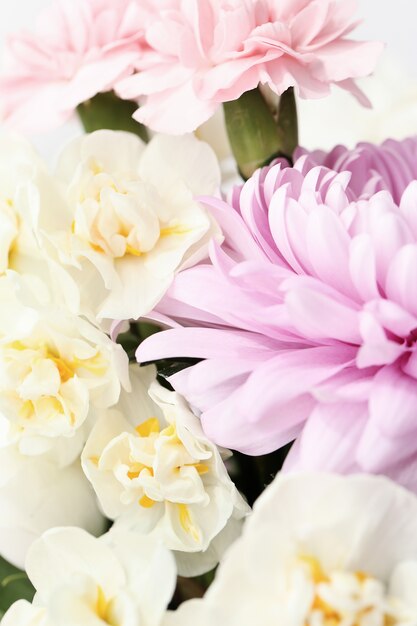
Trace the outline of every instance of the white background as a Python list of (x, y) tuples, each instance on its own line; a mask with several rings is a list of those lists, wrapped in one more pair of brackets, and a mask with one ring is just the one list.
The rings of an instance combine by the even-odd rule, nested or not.
[[(415, 90), (413, 109), (399, 112), (397, 107), (395, 127), (389, 134), (400, 135), (417, 133), (417, 0), (358, 0), (358, 16), (365, 20), (356, 32), (358, 38), (380, 40), (387, 44), (386, 58), (398, 61), (398, 67), (405, 75)], [(308, 148), (321, 142), (322, 147), (328, 147), (339, 141), (350, 143), (363, 139), (379, 141), (385, 136), (366, 136), (366, 129), (374, 120), (371, 114), (357, 110), (357, 106), (335, 94), (335, 98), (324, 104), (312, 102), (301, 103), (301, 129), (302, 141)], [(0, 0), (0, 48), (7, 33), (30, 25), (41, 8), (49, 4), (54, 0)], [(57, 144), (63, 142), (77, 131), (77, 126), (73, 123), (56, 133), (37, 139), (36, 143), (43, 153), (55, 153)], [(384, 77), (383, 89), (389, 98), (394, 97), (390, 92), (398, 91), (398, 85), (392, 85), (392, 77)], [(381, 114), (381, 109), (379, 93), (375, 87), (373, 95), (371, 83), (370, 94), (377, 113)], [(403, 128), (395, 132), (398, 125), (398, 118), (402, 119), (407, 116), (407, 131)], [(317, 134), (317, 117), (326, 120), (326, 138), (322, 124), (319, 128), (320, 135)], [(362, 85), (367, 91), (367, 82)]]

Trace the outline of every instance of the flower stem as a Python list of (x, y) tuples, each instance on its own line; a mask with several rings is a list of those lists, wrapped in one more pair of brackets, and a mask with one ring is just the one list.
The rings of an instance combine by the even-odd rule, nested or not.
[(278, 121), (275, 117), (259, 88), (245, 93), (235, 101), (223, 103), (227, 130), (232, 149), (242, 176), (247, 180), (258, 168), (268, 164), (275, 158), (282, 156), (291, 158), (298, 141), (298, 129), (296, 105), (293, 89), (287, 90), (281, 97), (278, 109)]
[(77, 111), (86, 132), (91, 132), (102, 129), (121, 130), (130, 132), (137, 135), (146, 142), (149, 139), (146, 127), (136, 121), (132, 117), (138, 106), (136, 102), (120, 99), (112, 92), (100, 93), (77, 107)]
[(293, 87), (283, 93), (280, 99), (278, 109), (277, 126), (278, 136), (280, 141), (282, 154), (292, 159), (293, 154), (298, 145), (299, 140), (297, 106)]

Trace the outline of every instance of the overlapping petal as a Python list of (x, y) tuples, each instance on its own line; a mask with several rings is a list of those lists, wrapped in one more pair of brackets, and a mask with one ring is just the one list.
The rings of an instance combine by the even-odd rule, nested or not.
[(391, 476), (416, 489), (414, 471), (417, 448), (413, 440), (417, 427), (414, 384), (416, 379), (417, 311), (414, 277), (417, 271), (415, 209), (417, 205), (415, 161), (416, 139), (400, 142), (390, 141), (379, 147), (362, 144), (353, 153), (339, 147), (331, 155), (301, 153), (292, 169), (282, 162), (257, 172), (242, 188), (233, 190), (228, 203), (205, 198), (205, 205), (211, 209), (226, 236), (222, 248), (212, 246), (210, 263), (181, 272), (160, 308), (166, 320), (170, 316), (183, 325), (151, 338), (139, 348), (138, 357), (146, 361), (167, 356), (199, 357), (207, 361), (173, 375), (172, 382), (200, 411), (204, 430), (216, 443), (254, 455), (269, 452), (299, 437), (287, 462), (287, 468), (322, 468), (345, 472), (362, 469)]

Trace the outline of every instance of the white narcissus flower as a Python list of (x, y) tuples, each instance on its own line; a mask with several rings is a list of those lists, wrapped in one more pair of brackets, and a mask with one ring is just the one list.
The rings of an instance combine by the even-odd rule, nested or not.
[(241, 536), (227, 553), (204, 599), (186, 603), (168, 617), (167, 626), (209, 626), (213, 624), (224, 624), (228, 626), (347, 626), (417, 626), (417, 497), (383, 477), (361, 475), (344, 477), (320, 474), (278, 476), (259, 498)]
[(24, 626), (23, 618), (26, 614), (28, 621), (25, 626), (98, 626), (102, 624), (111, 624), (115, 626), (158, 626), (162, 623), (166, 609), (176, 585), (176, 571), (174, 559), (168, 550), (159, 543), (132, 533), (115, 533), (103, 535), (98, 540), (79, 528), (57, 528), (47, 532), (31, 546), (26, 561), (26, 570), (37, 592), (33, 605), (20, 601), (11, 607), (5, 616), (1, 626)]
[(42, 253), (32, 232), (28, 214), (26, 209), (28, 188), (33, 185), (34, 180), (45, 174), (42, 163), (28, 142), (12, 134), (1, 132), (0, 137), (0, 276), (9, 270), (25, 273), (35, 274), (39, 277), (48, 274), (48, 267)]
[(88, 433), (89, 424), (96, 409), (106, 408), (118, 402), (122, 382), (129, 389), (127, 356), (121, 347), (111, 341), (109, 337), (85, 320), (47, 302), (39, 303), (25, 287), (23, 281), (16, 281), (7, 276), (0, 279), (0, 296), (2, 305), (0, 311), (0, 448), (16, 442), (22, 454), (35, 455), (54, 452), (59, 466), (70, 464), (79, 453)]
[(220, 185), (219, 165), (211, 148), (191, 135), (179, 138), (155, 136), (147, 146), (133, 134), (103, 130), (82, 137), (69, 145), (60, 158), (57, 174), (68, 207), (57, 215), (41, 208), (34, 212), (35, 229), (44, 246), (64, 265), (81, 292), (81, 309), (83, 313), (101, 319), (136, 319), (152, 310), (169, 287), (176, 272), (186, 265), (196, 263), (206, 256), (208, 243), (213, 236), (219, 237), (219, 230), (196, 198), (201, 195), (215, 194)]
[(62, 469), (45, 457), (32, 457), (21, 455), (15, 445), (0, 449), (0, 555), (18, 567), (23, 568), (27, 551), (31, 544), (45, 531), (52, 527), (69, 525), (82, 527), (94, 534), (103, 533), (105, 521), (98, 509), (94, 493), (84, 475), (79, 461)]
[(44, 607), (38, 607), (25, 600), (17, 600), (10, 608), (5, 615), (1, 622), (1, 626), (48, 626), (46, 610)]
[(136, 366), (131, 374), (132, 394), (123, 394), (117, 410), (108, 411), (96, 422), (82, 454), (83, 467), (96, 492), (105, 515), (116, 521), (115, 529), (128, 529), (160, 538), (168, 548), (177, 552), (177, 561), (181, 575), (196, 575), (214, 567), (223, 551), (239, 535), (242, 519), (249, 510), (230, 478), (218, 450), (204, 435), (199, 421), (179, 395), (165, 389), (155, 382), (155, 367), (140, 368)]
[(41, 210), (50, 216), (50, 223), (53, 224), (64, 209), (66, 202), (55, 179), (48, 172), (46, 166), (26, 140), (10, 133), (0, 132), (0, 277), (11, 272), (19, 274), (35, 294), (47, 290), (56, 303), (64, 303), (71, 311), (78, 313), (80, 306), (79, 288), (55, 259), (49, 254), (46, 246), (40, 241), (33, 228)]

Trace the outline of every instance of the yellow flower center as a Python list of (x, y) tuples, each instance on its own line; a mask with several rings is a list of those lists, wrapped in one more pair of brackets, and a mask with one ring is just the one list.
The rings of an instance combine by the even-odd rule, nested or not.
[[(157, 206), (150, 206), (155, 200), (150, 201), (145, 192), (143, 198), (134, 185), (143, 184), (129, 173), (119, 176), (105, 171), (102, 163), (93, 158), (88, 163), (89, 174), (84, 185), (80, 190), (77, 199), (77, 207), (70, 231), (96, 252), (118, 260), (127, 256), (140, 257), (154, 249), (160, 239), (169, 237), (186, 235), (190, 230), (175, 219), (163, 222), (159, 219)], [(113, 202), (114, 194), (117, 194), (118, 201)]]
[[(333, 580), (333, 574), (326, 574), (316, 557), (302, 556), (299, 560), (301, 564), (305, 566), (311, 579), (315, 586), (315, 593), (309, 613), (305, 621), (304, 626), (363, 626), (367, 625), (370, 614), (374, 614), (378, 617), (376, 622), (384, 626), (394, 626), (400, 623), (400, 617), (396, 615), (396, 608), (390, 603), (390, 599), (386, 597), (384, 587), (374, 578), (361, 571), (353, 572), (337, 572), (344, 575), (345, 589), (344, 597), (347, 602), (340, 602), (341, 590)], [(365, 592), (365, 584), (376, 584), (380, 594), (376, 600), (375, 595), (367, 596)], [(355, 606), (356, 608), (347, 612), (345, 605)]]
[[(39, 344), (35, 346), (31, 346), (19, 341), (4, 346), (3, 359), (12, 370), (21, 371), (20, 376), (22, 384), (40, 361), (48, 361), (53, 363), (59, 375), (60, 385), (63, 385), (77, 375), (87, 377), (104, 375), (107, 368), (107, 363), (102, 354), (97, 350), (94, 356), (84, 359), (73, 356), (67, 358), (59, 354), (57, 350), (45, 344)], [(25, 421), (32, 421), (41, 415), (43, 419), (51, 419), (66, 412), (71, 426), (76, 424), (76, 416), (70, 411), (67, 405), (67, 412), (63, 405), (59, 390), (56, 395), (39, 395), (35, 384), (29, 394), (22, 397), (17, 389), (3, 391), (3, 393), (14, 401), (19, 403), (18, 416), (22, 421), (19, 426), (19, 432), (25, 432)]]
[(94, 611), (99, 618), (104, 622), (110, 626), (119, 626), (112, 613), (113, 607), (113, 599), (107, 600), (103, 590), (101, 586), (97, 586), (97, 598), (96, 603), (94, 607)]
[[(152, 417), (137, 426), (135, 430), (138, 436), (142, 438), (149, 438), (153, 440), (153, 447), (155, 450), (155, 443), (160, 438), (169, 438), (172, 445), (183, 446), (182, 442), (178, 436), (175, 425), (171, 424), (161, 430), (161, 425), (157, 417)], [(178, 518), (181, 526), (186, 533), (190, 535), (196, 542), (200, 541), (201, 533), (198, 527), (194, 524), (192, 514), (189, 507), (183, 503), (175, 503), (177, 508)], [(155, 472), (152, 467), (135, 461), (132, 459), (127, 476), (132, 480), (136, 479), (144, 472), (153, 477)], [(174, 468), (175, 474), (180, 473), (182, 468), (187, 467), (193, 467), (200, 476), (209, 473), (209, 466), (198, 461), (196, 462), (183, 464)], [(145, 493), (138, 501), (139, 505), (146, 509), (152, 508), (157, 502), (151, 498)]]

